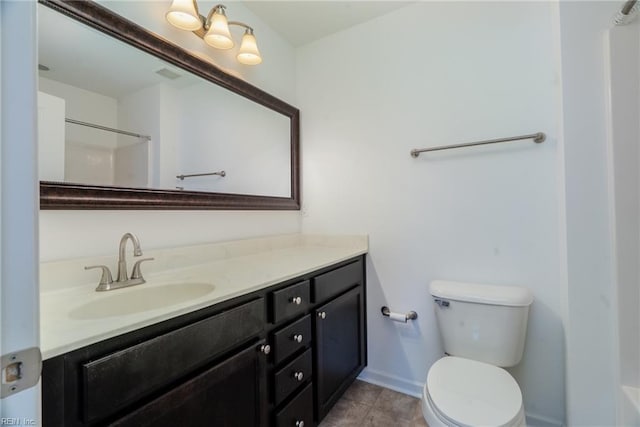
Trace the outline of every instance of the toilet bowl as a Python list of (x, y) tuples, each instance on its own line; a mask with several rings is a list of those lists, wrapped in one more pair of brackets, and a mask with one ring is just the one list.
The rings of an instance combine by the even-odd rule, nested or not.
[(534, 299), (529, 290), (523, 287), (490, 285), (436, 280), (431, 283), (430, 292), (433, 298), (435, 314), (444, 350), (447, 355), (434, 363), (429, 370), (423, 390), (422, 407), (424, 417), (430, 427), (526, 426), (522, 394), (517, 382), (504, 368), (517, 365), (521, 360), (524, 348), (529, 307)]
[(459, 357), (447, 356), (437, 361), (430, 369), (427, 380), (423, 388), (422, 409), (424, 417), (430, 427), (459, 426), (463, 427), (482, 426), (505, 426), (522, 427), (526, 425), (521, 391), (511, 375), (503, 369), (489, 364)]

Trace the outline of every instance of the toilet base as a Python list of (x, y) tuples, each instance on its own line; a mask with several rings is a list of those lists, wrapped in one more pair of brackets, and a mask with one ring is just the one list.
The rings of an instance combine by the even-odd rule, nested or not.
[[(423, 416), (429, 427), (458, 427), (457, 425), (452, 423), (448, 420), (446, 420), (434, 409), (427, 388), (426, 383), (423, 387), (421, 402), (421, 405)], [(523, 407), (521, 407), (517, 417), (505, 427), (526, 427), (526, 420)]]

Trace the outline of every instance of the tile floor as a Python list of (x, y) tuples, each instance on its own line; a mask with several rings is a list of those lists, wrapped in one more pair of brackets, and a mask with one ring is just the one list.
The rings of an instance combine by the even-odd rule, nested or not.
[(320, 427), (428, 427), (423, 418), (419, 399), (362, 381), (356, 380), (318, 426)]

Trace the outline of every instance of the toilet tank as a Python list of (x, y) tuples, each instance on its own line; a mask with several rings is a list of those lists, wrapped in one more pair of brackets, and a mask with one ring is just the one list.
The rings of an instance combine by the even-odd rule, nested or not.
[(518, 364), (522, 358), (525, 342), (529, 307), (533, 300), (531, 292), (524, 287), (491, 285), (434, 280), (430, 286), (430, 292), (433, 297), (437, 322), (445, 352), (451, 355), (480, 361), (502, 367), (509, 367)]

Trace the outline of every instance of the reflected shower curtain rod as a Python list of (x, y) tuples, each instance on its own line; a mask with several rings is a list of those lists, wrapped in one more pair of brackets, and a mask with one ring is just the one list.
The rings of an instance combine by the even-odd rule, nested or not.
[(541, 143), (545, 141), (546, 137), (544, 133), (540, 132), (534, 134), (488, 140), (466, 143), (449, 145), (422, 149), (413, 149), (410, 153), (413, 158), (418, 157), (420, 153), (427, 152), (444, 150), (491, 144), (515, 141), (519, 140), (532, 139), (536, 143)]
[(131, 132), (99, 125), (91, 123), (68, 118), (65, 118), (65, 122), (78, 125), (89, 127), (105, 131), (112, 132), (129, 136), (141, 138), (150, 141), (151, 137), (147, 135), (143, 135)]

